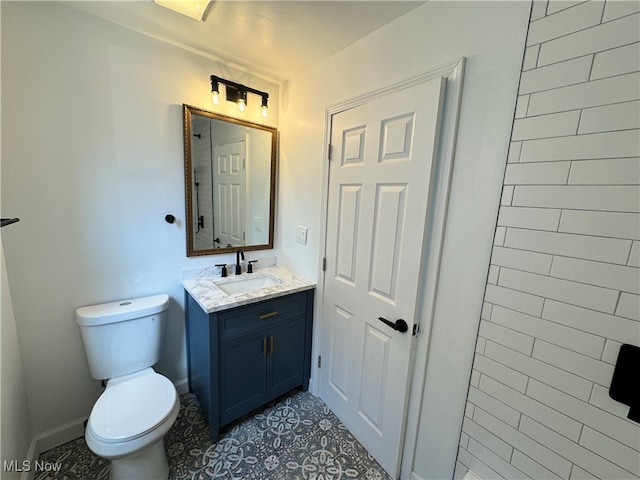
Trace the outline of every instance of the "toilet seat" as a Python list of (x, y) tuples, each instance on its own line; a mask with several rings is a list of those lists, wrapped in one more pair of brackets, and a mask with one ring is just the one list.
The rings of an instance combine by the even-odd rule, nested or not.
[(107, 387), (94, 406), (89, 419), (89, 427), (96, 439), (104, 443), (118, 443), (127, 442), (143, 436), (160, 426), (174, 412), (177, 399), (177, 393), (174, 386), (170, 380), (156, 372), (150, 367), (139, 372), (121, 377), (111, 379), (108, 383)]

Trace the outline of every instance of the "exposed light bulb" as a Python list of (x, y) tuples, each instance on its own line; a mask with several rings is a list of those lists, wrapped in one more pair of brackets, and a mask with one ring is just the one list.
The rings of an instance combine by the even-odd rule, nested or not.
[(267, 118), (268, 114), (268, 107), (265, 105), (264, 104), (261, 108), (261, 115), (263, 118)]
[(244, 112), (246, 107), (246, 104), (244, 99), (240, 98), (238, 101), (238, 107), (240, 112)]
[(213, 91), (212, 94), (212, 102), (214, 105), (218, 105), (219, 103), (219, 92), (217, 91)]

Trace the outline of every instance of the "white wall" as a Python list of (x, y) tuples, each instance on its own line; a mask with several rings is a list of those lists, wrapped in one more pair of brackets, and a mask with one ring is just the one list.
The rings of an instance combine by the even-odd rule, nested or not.
[(640, 27), (640, 2), (593, 2), (577, 3), (536, 2), (530, 26), (502, 200), (494, 243), (458, 459), (457, 479), (469, 468), (483, 478), (640, 478), (640, 425), (627, 419), (628, 407), (609, 398), (608, 391), (621, 343), (640, 346)]
[[(178, 383), (186, 377), (181, 269), (205, 266), (224, 261), (235, 263), (233, 255), (188, 259), (185, 255), (182, 102), (211, 110), (209, 75), (215, 74), (270, 92), (269, 124), (278, 125), (279, 86), (97, 19), (56, 2), (2, 2), (2, 214), (19, 216), (22, 220), (2, 232), (26, 388), (34, 433), (41, 434), (87, 415), (100, 392), (99, 383), (90, 377), (79, 331), (73, 316), (77, 306), (164, 292), (171, 296), (165, 346), (158, 370)], [(216, 111), (240, 117), (234, 105), (223, 101)], [(244, 118), (260, 123), (260, 109), (246, 109)], [(179, 220), (171, 226), (163, 219), (170, 212)]]
[[(382, 28), (309, 71), (290, 81), (285, 89), (282, 102), (282, 137), (279, 209), (282, 264), (312, 279), (318, 276), (322, 202), (322, 185), (325, 109), (339, 102), (453, 61), (463, 56), (467, 57), (463, 94), (440, 282), (436, 304), (423, 405), (420, 418), (414, 474), (421, 478), (452, 478), (472, 359), (500, 194), (500, 187), (505, 165), (530, 6), (529, 2), (430, 2)], [(295, 242), (295, 225), (309, 226), (309, 241), (305, 247)], [(428, 336), (423, 334), (418, 341), (425, 341)], [(423, 319), (424, 326), (431, 319)]]
[[(1, 293), (0, 332), (0, 400), (2, 407), (0, 418), (0, 462), (17, 460), (22, 465), (22, 461), (28, 458), (33, 435), (26, 393), (23, 381), (23, 371), (9, 286), (7, 277), (4, 253), (0, 240), (1, 280), (0, 289)], [(3, 471), (2, 479), (21, 478), (18, 472)]]

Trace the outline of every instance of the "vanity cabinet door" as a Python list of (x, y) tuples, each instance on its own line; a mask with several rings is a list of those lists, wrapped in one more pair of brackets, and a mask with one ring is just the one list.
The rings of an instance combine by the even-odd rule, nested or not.
[(267, 396), (270, 400), (280, 395), (303, 383), (305, 348), (305, 317), (300, 318), (273, 326), (268, 331), (269, 354), (267, 356), (267, 377), (266, 382)]
[(219, 398), (220, 424), (222, 425), (262, 405), (266, 400), (265, 390), (266, 384), (266, 374), (265, 363), (268, 352), (267, 338), (264, 330), (241, 336), (227, 341), (220, 342), (218, 355), (219, 361)]

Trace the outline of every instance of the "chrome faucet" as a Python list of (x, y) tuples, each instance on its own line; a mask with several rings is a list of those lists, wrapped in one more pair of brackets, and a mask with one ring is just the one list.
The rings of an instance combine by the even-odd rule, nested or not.
[(239, 276), (242, 272), (240, 262), (240, 258), (245, 259), (243, 250), (239, 248), (236, 252), (236, 261), (235, 274)]

